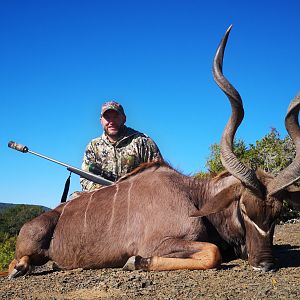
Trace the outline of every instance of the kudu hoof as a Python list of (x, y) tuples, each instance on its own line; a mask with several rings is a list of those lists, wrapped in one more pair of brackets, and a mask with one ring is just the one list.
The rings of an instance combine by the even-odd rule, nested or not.
[(126, 263), (123, 267), (123, 270), (127, 271), (131, 271), (136, 270), (136, 264), (135, 266), (136, 260), (136, 256), (133, 256), (129, 258)]

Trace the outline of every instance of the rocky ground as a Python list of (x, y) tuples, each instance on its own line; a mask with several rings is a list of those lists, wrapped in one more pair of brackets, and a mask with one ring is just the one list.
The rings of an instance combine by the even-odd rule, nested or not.
[(293, 224), (278, 225), (275, 234), (275, 256), (279, 261), (280, 269), (274, 273), (262, 273), (254, 270), (245, 262), (241, 260), (236, 260), (222, 265), (220, 270), (194, 271), (148, 272), (139, 271), (127, 272), (120, 269), (85, 270), (80, 269), (69, 271), (52, 271), (49, 264), (45, 268), (36, 269), (32, 275), (10, 281), (6, 278), (0, 278), (0, 299), (46, 299), (157, 299), (244, 299), (300, 299), (300, 222)]

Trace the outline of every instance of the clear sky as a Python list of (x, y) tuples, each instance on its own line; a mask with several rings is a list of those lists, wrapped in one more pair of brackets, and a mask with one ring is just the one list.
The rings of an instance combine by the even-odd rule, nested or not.
[[(8, 141), (13, 140), (28, 146), (30, 150), (46, 155), (74, 166), (80, 167), (84, 150), (88, 142), (102, 133), (99, 121), (100, 106), (105, 100), (114, 99), (122, 103), (127, 115), (127, 125), (148, 134), (156, 141), (164, 157), (171, 165), (187, 175), (206, 170), (205, 163), (209, 155), (209, 146), (219, 142), (224, 127), (230, 114), (229, 102), (214, 82), (211, 73), (212, 60), (220, 40), (229, 25), (233, 24), (225, 54), (223, 72), (242, 95), (245, 111), (245, 118), (236, 135), (248, 144), (260, 139), (274, 127), (278, 129), (282, 137), (286, 135), (284, 118), (289, 102), (300, 90), (300, 0), (206, 1), (195, 0), (169, 1), (159, 0), (93, 1), (62, 0), (56, 1), (9, 0), (0, 2), (1, 61), (0, 68), (1, 130), (0, 140), (1, 180), (0, 202), (38, 204), (54, 208), (58, 204), (68, 172), (65, 168), (32, 155), (14, 151), (7, 147)], [(71, 193), (80, 189), (78, 175), (72, 175)]]

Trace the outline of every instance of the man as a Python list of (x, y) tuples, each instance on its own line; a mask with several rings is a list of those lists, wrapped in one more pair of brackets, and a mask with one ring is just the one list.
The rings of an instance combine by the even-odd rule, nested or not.
[[(92, 172), (114, 182), (115, 181), (131, 171), (142, 163), (157, 160), (163, 160), (158, 148), (154, 141), (146, 135), (126, 126), (125, 127), (126, 117), (123, 106), (113, 100), (102, 104), (100, 121), (104, 131), (101, 136), (92, 140), (87, 146), (84, 154), (82, 166), (83, 170)], [(84, 191), (91, 191), (102, 186), (81, 177), (80, 182)]]

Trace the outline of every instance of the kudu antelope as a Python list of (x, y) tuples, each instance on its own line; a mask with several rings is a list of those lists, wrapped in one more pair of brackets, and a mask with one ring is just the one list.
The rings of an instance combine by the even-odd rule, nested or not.
[(181, 174), (164, 163), (154, 163), (142, 166), (112, 185), (92, 192), (83, 193), (71, 201), (62, 204), (25, 224), (20, 231), (16, 246), (16, 256), (10, 266), (10, 278), (28, 273), (33, 265), (42, 265), (51, 259), (60, 269), (119, 267), (129, 270), (139, 269), (146, 270), (204, 269), (219, 267), (222, 259), (233, 257), (248, 258), (249, 262), (254, 268), (266, 271), (274, 270), (275, 266), (272, 254), (272, 239), (276, 219), (280, 212), (283, 199), (298, 199), (300, 190), (291, 185), (300, 177), (300, 130), (298, 122), (298, 114), (300, 106), (300, 93), (290, 105), (286, 117), (286, 128), (296, 145), (298, 153), (293, 163), (275, 178), (261, 171), (254, 171), (248, 168), (237, 159), (232, 150), (235, 133), (243, 118), (244, 111), (240, 95), (223, 75), (222, 70), (223, 56), (229, 33), (230, 27), (219, 44), (213, 63), (213, 72), (215, 81), (226, 94), (231, 104), (232, 113), (223, 133), (220, 146), (222, 161), (228, 171), (212, 179), (201, 180)]

